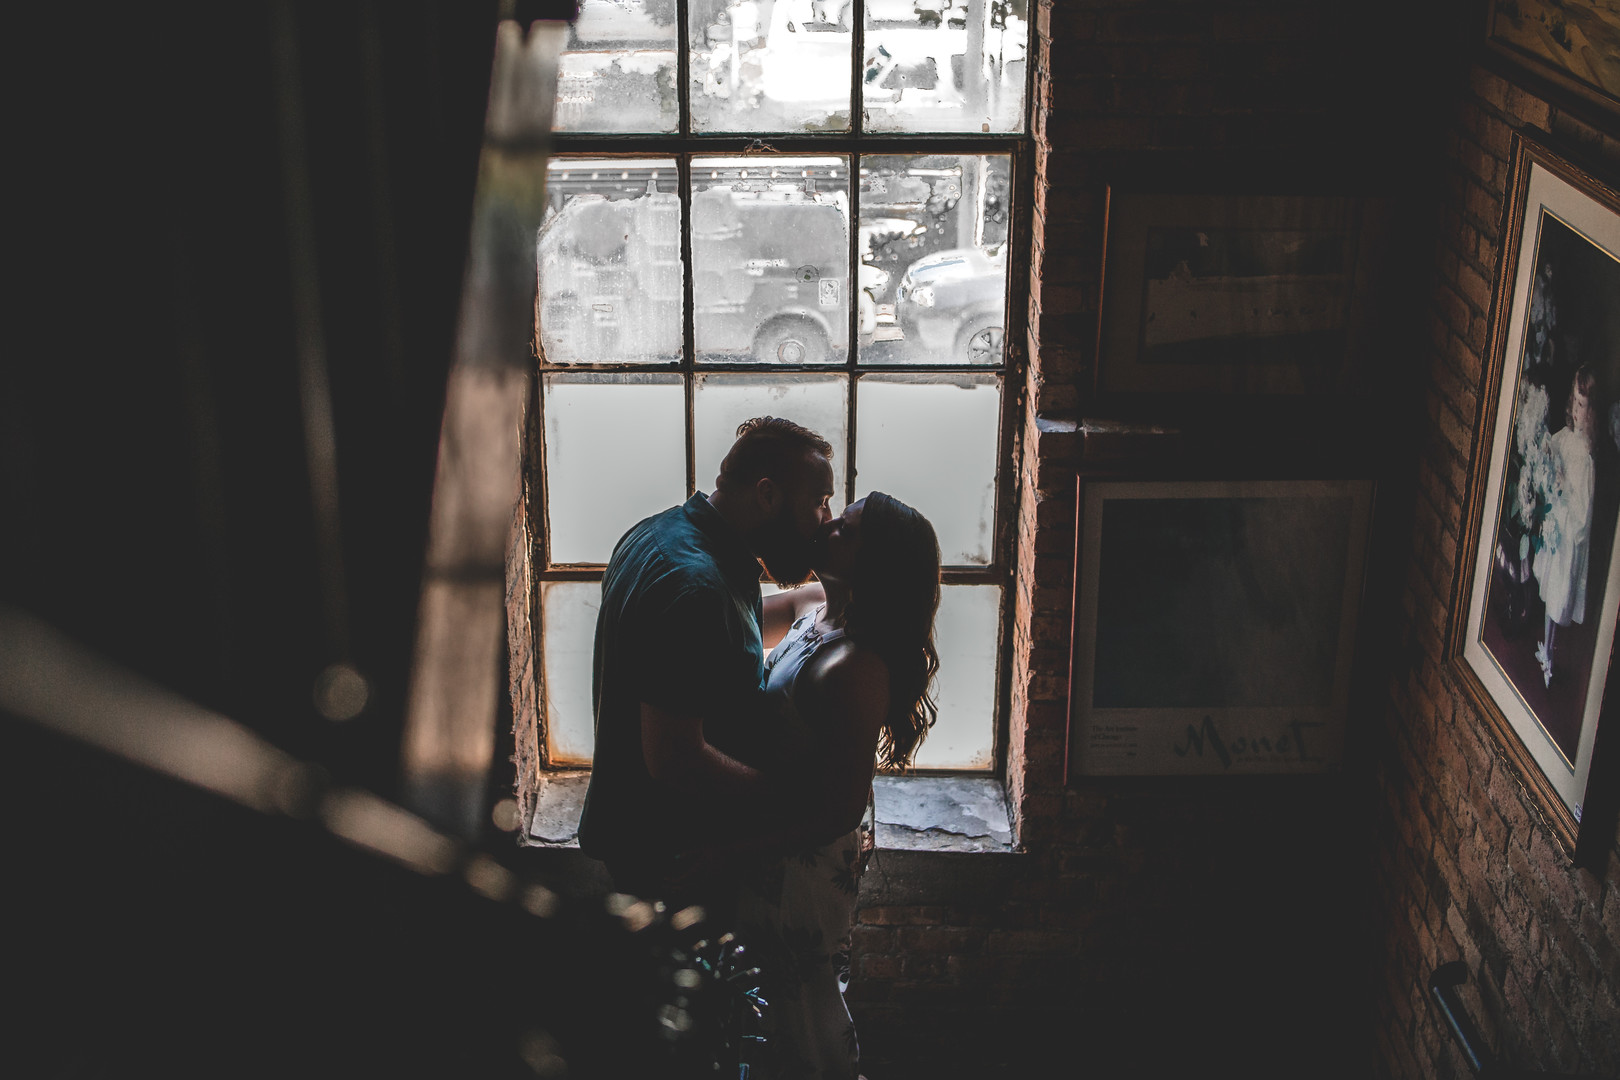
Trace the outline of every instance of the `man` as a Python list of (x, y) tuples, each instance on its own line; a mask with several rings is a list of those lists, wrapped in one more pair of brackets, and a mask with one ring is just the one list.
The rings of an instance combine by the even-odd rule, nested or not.
[(818, 435), (783, 418), (762, 417), (745, 422), (721, 467), (714, 494), (695, 493), (687, 502), (634, 525), (617, 544), (604, 576), (594, 656), (595, 758), (580, 829), (581, 850), (606, 863), (618, 890), (679, 905), (700, 902), (722, 919), (728, 887), (723, 875), (691, 875), (679, 857), (698, 848), (742, 840), (766, 831), (777, 814), (763, 767), (775, 756), (776, 725), (762, 708), (759, 564), (780, 584), (798, 584), (808, 579), (812, 543), (829, 520), (833, 483), (830, 445)]

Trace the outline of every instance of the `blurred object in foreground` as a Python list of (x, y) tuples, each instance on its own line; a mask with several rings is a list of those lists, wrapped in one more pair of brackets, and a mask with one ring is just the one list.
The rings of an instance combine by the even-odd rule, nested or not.
[(526, 31), (510, 19), (499, 24), (454, 363), (449, 376), (402, 750), (402, 798), (416, 811), (458, 836), (475, 837), (487, 819), (486, 784), (495, 749), (503, 638), (506, 542), (521, 489), (521, 433), (531, 378), (535, 268), (530, 251), (543, 216), (546, 171), (559, 53), (568, 35), (565, 22), (535, 22)]

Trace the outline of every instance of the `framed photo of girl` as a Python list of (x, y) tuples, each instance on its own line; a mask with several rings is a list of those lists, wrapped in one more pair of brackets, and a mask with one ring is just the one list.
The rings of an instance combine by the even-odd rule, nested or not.
[(1599, 725), (1606, 696), (1620, 697), (1609, 681), (1620, 590), (1620, 307), (1620, 193), (1532, 139), (1516, 134), (1502, 259), (1484, 371), (1449, 639), (1452, 663), (1547, 822), (1577, 862), (1592, 854), (1593, 836), (1611, 830), (1615, 795), (1612, 762), (1600, 761)]

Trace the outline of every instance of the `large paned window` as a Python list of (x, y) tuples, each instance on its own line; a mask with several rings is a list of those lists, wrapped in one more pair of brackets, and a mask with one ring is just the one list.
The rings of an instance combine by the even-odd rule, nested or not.
[(561, 63), (546, 218), (536, 241), (544, 515), (536, 558), (545, 764), (563, 769), (588, 765), (592, 749), (591, 656), (602, 571), (616, 541), (632, 524), (711, 487), (739, 422), (756, 415), (786, 416), (821, 433), (835, 446), (835, 511), (875, 489), (914, 505), (935, 523), (946, 569), (937, 636), (941, 659), (938, 724), (918, 754), (919, 769), (986, 773), (996, 766), (1002, 628), (1007, 601), (1008, 420), (1010, 265), (1026, 151), (1028, 0), (584, 0)]

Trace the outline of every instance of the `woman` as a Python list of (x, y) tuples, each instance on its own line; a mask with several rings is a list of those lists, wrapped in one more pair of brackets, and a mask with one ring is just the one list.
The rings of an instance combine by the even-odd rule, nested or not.
[(767, 662), (766, 693), (781, 710), (798, 809), (775, 854), (757, 859), (739, 889), (737, 930), (764, 974), (767, 1044), (756, 1074), (770, 1078), (829, 1077), (855, 1079), (858, 1059), (854, 1028), (842, 996), (848, 977), (849, 939), (859, 877), (871, 846), (871, 785), (875, 761), (885, 769), (906, 770), (937, 713), (928, 689), (938, 666), (932, 628), (939, 601), (940, 556), (934, 529), (921, 513), (876, 491), (847, 508), (819, 537), (813, 564), (819, 583), (766, 599), (765, 638), (774, 648)]

